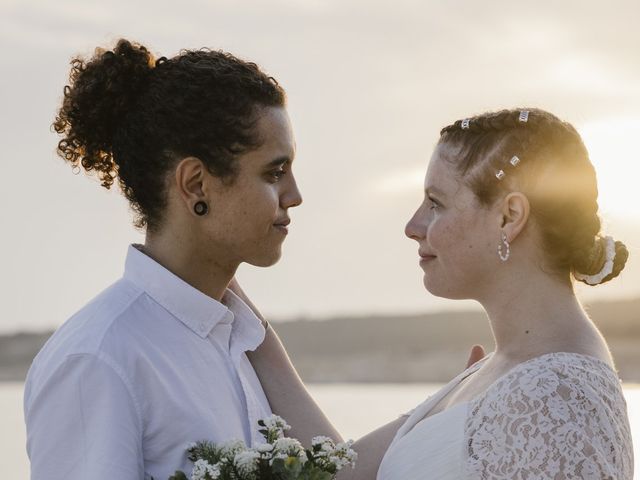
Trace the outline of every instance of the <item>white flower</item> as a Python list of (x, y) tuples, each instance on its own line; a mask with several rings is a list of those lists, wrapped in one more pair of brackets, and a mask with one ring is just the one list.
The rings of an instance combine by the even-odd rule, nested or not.
[(332, 439), (325, 437), (315, 437), (312, 441), (313, 449), (313, 453), (316, 459), (323, 468), (327, 468), (330, 466), (334, 466), (336, 470), (340, 470), (350, 464), (354, 466), (357, 458), (357, 453), (351, 449), (353, 442), (352, 440), (335, 444)]
[(240, 452), (247, 450), (245, 443), (241, 440), (230, 440), (219, 445), (220, 451), (223, 456), (233, 457)]
[(324, 447), (328, 446), (333, 447), (334, 443), (334, 441), (330, 438), (326, 436), (317, 436), (312, 438), (312, 446), (314, 446), (318, 445), (324, 448)]
[(357, 455), (351, 448), (353, 441), (336, 443), (329, 437), (321, 436), (313, 437), (311, 450), (307, 450), (297, 439), (284, 436), (284, 431), (290, 428), (281, 417), (274, 415), (260, 422), (267, 441), (249, 449), (242, 440), (234, 440), (216, 444), (210, 442), (192, 443), (186, 445), (190, 460), (211, 455), (219, 461), (213, 465), (203, 458), (195, 460), (190, 480), (220, 480), (232, 478), (239, 480), (259, 480), (262, 472), (269, 477), (276, 474), (271, 468), (275, 462), (279, 464), (278, 468), (284, 467), (296, 472), (309, 461), (313, 461), (314, 467), (332, 475), (337, 471), (348, 465), (354, 465)]
[(264, 427), (267, 431), (266, 438), (270, 441), (275, 438), (279, 438), (284, 437), (284, 432), (291, 428), (284, 419), (276, 415), (273, 415), (265, 419), (262, 419), (261, 422), (264, 423)]
[(237, 454), (235, 457), (234, 462), (238, 470), (241, 474), (246, 476), (250, 476), (256, 473), (258, 468), (258, 461), (261, 455), (257, 452), (252, 450), (247, 450)]
[(353, 444), (353, 440), (349, 440), (346, 442), (342, 442), (337, 444), (335, 450), (336, 455), (342, 459), (342, 465), (337, 469), (340, 469), (344, 466), (351, 464), (355, 467), (355, 461), (357, 460), (358, 454), (351, 448)]
[(255, 449), (256, 450), (261, 453), (266, 453), (271, 452), (274, 448), (275, 447), (271, 444), (267, 443), (263, 443), (256, 446)]
[(345, 442), (336, 443), (335, 450), (338, 451), (345, 453), (352, 451), (351, 448), (354, 442), (353, 440), (349, 440)]
[(284, 430), (288, 430), (291, 428), (283, 418), (279, 416), (275, 415), (271, 415), (271, 416), (263, 420), (266, 428), (278, 428)]
[(298, 458), (302, 465), (304, 465), (308, 460), (307, 454), (304, 448), (302, 448), (298, 453)]
[(329, 455), (333, 451), (335, 447), (335, 443), (331, 438), (324, 436), (317, 436), (312, 439), (312, 449), (315, 455), (319, 457), (325, 457)]
[[(217, 465), (210, 465), (206, 460), (200, 459), (195, 462), (191, 475), (191, 480), (216, 480), (220, 476), (220, 471)], [(207, 479), (207, 474), (210, 477)]]
[(300, 451), (304, 451), (304, 447), (302, 445), (297, 439), (287, 437), (283, 437), (277, 439), (273, 445), (276, 452), (280, 452), (285, 453), (291, 456), (298, 456)]

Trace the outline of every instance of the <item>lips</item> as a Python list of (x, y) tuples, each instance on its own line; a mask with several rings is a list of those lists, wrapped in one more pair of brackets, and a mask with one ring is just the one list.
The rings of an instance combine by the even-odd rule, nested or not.
[(273, 224), (274, 227), (283, 234), (286, 235), (288, 234), (288, 226), (291, 222), (290, 219), (286, 218), (287, 219), (279, 220)]
[(427, 252), (419, 251), (420, 261), (420, 265), (423, 266), (436, 258), (436, 256), (428, 253)]

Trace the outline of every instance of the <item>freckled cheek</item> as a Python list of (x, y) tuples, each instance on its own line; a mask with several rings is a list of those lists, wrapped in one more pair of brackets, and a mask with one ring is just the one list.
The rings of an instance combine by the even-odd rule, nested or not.
[(428, 245), (435, 251), (436, 255), (443, 254), (451, 251), (455, 249), (460, 237), (460, 233), (455, 225), (445, 221), (435, 220), (429, 227), (427, 234)]

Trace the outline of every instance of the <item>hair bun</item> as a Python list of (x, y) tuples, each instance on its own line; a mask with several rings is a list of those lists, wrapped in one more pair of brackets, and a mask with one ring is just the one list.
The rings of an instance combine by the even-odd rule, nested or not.
[(607, 254), (608, 242), (614, 240), (609, 237), (598, 236), (595, 240), (591, 255), (582, 265), (576, 266), (574, 274), (575, 278), (591, 286), (599, 285), (607, 282), (618, 276), (625, 266), (629, 253), (624, 243), (616, 240), (613, 244), (612, 272), (601, 278), (599, 278), (608, 261), (610, 260), (610, 255)]
[(144, 46), (120, 39), (113, 50), (96, 49), (94, 56), (87, 61), (81, 58), (75, 58), (71, 61), (70, 84), (65, 86), (63, 103), (54, 122), (54, 130), (66, 136), (57, 144), (60, 155), (75, 166), (80, 163), (87, 171), (96, 170), (104, 186), (110, 186), (116, 174), (116, 166), (113, 161), (112, 154), (114, 139), (118, 128), (127, 114), (132, 109), (146, 85), (155, 62), (153, 56)]

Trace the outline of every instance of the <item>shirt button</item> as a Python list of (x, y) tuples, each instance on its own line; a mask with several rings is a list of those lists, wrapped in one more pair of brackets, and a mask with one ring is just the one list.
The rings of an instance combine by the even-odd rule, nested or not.
[(206, 324), (204, 322), (200, 322), (199, 327), (199, 329), (203, 334), (206, 330)]

